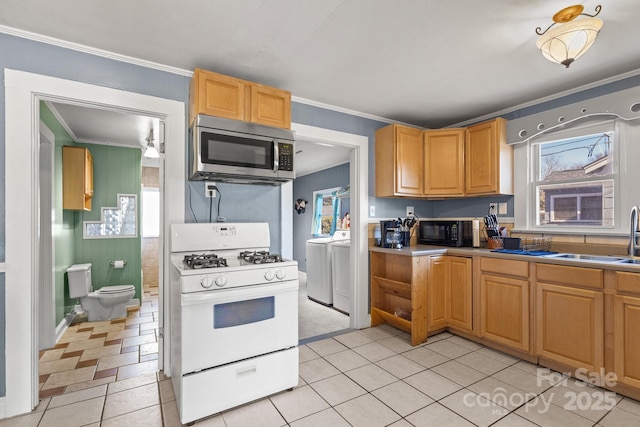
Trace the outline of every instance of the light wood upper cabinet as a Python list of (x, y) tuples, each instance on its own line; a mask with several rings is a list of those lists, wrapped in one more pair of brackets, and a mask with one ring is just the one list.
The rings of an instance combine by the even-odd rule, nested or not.
[(425, 195), (444, 196), (463, 196), (465, 189), (465, 169), (464, 164), (465, 156), (464, 151), (465, 131), (464, 127), (438, 130), (427, 130), (423, 131), (424, 145), (424, 191)]
[(291, 110), (290, 93), (286, 91), (262, 85), (255, 84), (251, 84), (250, 122), (276, 127), (289, 129), (291, 126)]
[(394, 124), (376, 130), (375, 137), (375, 158), (376, 162), (375, 175), (375, 197), (412, 196), (422, 196), (424, 191), (423, 182), (424, 171), (423, 156), (424, 150), (422, 138), (422, 130)]
[[(539, 356), (577, 368), (584, 368), (592, 372), (598, 372), (604, 365), (604, 299), (603, 292), (595, 289), (603, 287), (602, 270), (543, 264), (536, 264), (536, 352)], [(592, 277), (591, 283), (583, 283), (578, 277)], [(584, 289), (572, 286), (584, 286), (592, 289)]]
[(506, 121), (500, 117), (493, 120), (470, 126), (466, 129), (465, 150), (465, 194), (472, 195), (513, 194), (513, 148), (506, 144)]
[(291, 125), (291, 94), (287, 91), (196, 68), (191, 82), (190, 93), (190, 117), (189, 122), (191, 123), (197, 114), (202, 114), (256, 123), (276, 127), (289, 129)]
[(91, 153), (87, 148), (71, 146), (63, 146), (62, 150), (63, 192), (63, 209), (91, 211), (92, 206), (93, 188), (93, 159)]

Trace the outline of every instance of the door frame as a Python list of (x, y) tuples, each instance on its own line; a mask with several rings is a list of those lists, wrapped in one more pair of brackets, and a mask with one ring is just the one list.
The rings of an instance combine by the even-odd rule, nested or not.
[[(47, 146), (46, 151), (40, 150), (39, 159), (39, 171), (46, 171), (46, 174), (41, 174), (39, 202), (44, 203), (41, 207), (40, 225), (41, 239), (46, 243), (40, 246), (40, 255), (48, 260), (40, 259), (41, 270), (38, 278), (40, 295), (37, 301), (36, 310), (39, 314), (39, 320), (37, 332), (38, 336), (37, 340), (39, 349), (51, 348), (56, 344), (57, 330), (55, 322), (55, 275), (54, 271), (55, 257), (55, 247), (53, 243), (51, 212), (48, 216), (42, 210), (47, 208), (50, 210), (54, 208), (54, 199), (55, 195), (53, 174), (55, 162), (55, 134), (40, 120), (39, 125), (40, 147)], [(42, 184), (47, 182), (50, 184), (44, 188)], [(43, 161), (48, 161), (49, 165), (43, 165)], [(42, 231), (47, 231), (46, 237)], [(43, 153), (48, 156), (43, 158)]]
[[(368, 163), (369, 137), (295, 123), (292, 123), (292, 128), (296, 133), (296, 137), (311, 141), (332, 144), (350, 148), (350, 189), (351, 201), (350, 205), (351, 235), (350, 264), (352, 268), (350, 272), (350, 282), (356, 284), (351, 293), (349, 322), (351, 328), (360, 329), (370, 326), (369, 303), (369, 286), (368, 273), (369, 267), (368, 244)], [(288, 211), (292, 211), (293, 197), (289, 202)]]
[[(168, 200), (184, 200), (185, 188), (185, 103), (106, 87), (14, 70), (5, 69), (5, 208), (6, 240), (5, 281), (6, 321), (5, 349), (12, 349), (6, 352), (6, 377), (5, 418), (29, 412), (38, 405), (38, 354), (36, 336), (38, 316), (35, 310), (24, 309), (33, 305), (38, 298), (39, 246), (38, 224), (40, 212), (39, 195), (39, 101), (44, 100), (71, 103), (151, 116), (165, 120), (164, 210), (163, 235), (168, 239), (171, 223), (184, 223), (184, 207), (182, 203), (169, 203)], [(169, 294), (164, 292), (164, 283), (159, 283), (159, 328), (164, 328), (164, 360), (159, 360), (159, 367), (164, 365), (165, 372), (170, 373), (169, 346)], [(161, 237), (163, 278), (169, 278), (170, 254), (166, 242)]]

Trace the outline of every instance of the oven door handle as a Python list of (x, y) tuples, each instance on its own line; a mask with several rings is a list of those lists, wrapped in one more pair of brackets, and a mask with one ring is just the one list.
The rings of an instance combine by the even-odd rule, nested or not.
[(299, 284), (297, 280), (291, 280), (274, 284), (256, 285), (224, 289), (218, 289), (209, 291), (181, 294), (181, 306), (187, 306), (208, 303), (224, 303), (252, 299), (281, 294), (298, 290)]

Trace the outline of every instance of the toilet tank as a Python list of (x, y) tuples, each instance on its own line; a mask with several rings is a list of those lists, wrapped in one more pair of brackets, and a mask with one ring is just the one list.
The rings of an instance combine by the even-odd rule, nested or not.
[(84, 264), (78, 264), (70, 266), (67, 270), (69, 287), (69, 298), (79, 298), (87, 296), (91, 289), (92, 280), (91, 279), (91, 268), (92, 264), (88, 263)]

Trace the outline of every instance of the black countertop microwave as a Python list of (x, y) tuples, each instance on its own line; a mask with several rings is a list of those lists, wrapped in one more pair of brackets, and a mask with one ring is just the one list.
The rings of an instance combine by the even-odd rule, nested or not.
[(418, 235), (418, 244), (458, 247), (462, 247), (466, 246), (471, 247), (473, 244), (473, 221), (459, 220), (424, 220), (419, 222)]

